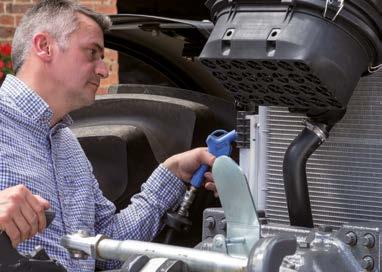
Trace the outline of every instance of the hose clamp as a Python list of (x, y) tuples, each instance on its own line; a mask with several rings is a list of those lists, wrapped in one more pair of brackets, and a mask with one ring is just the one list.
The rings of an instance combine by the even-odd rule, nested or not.
[(381, 64), (374, 66), (369, 66), (368, 68), (368, 72), (371, 74), (376, 72), (380, 70), (381, 68), (382, 70), (382, 62)]
[(304, 120), (304, 122), (303, 122), (307, 129), (308, 129), (314, 133), (315, 133), (317, 137), (321, 140), (321, 143), (323, 143), (328, 137), (327, 133), (324, 131), (318, 126), (312, 123), (308, 120)]
[(343, 8), (344, 6), (344, 0), (326, 0), (325, 8), (323, 13), (323, 17), (331, 20), (334, 21), (337, 17)]

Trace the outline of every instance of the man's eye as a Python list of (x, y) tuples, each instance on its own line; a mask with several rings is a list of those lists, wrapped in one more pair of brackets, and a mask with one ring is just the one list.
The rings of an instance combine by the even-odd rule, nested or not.
[(93, 49), (89, 49), (88, 51), (91, 58), (93, 59), (97, 58), (97, 50)]

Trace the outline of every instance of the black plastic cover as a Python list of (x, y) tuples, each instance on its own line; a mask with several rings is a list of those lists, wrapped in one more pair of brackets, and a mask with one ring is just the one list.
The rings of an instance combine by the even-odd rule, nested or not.
[(274, 105), (308, 109), (313, 108), (336, 109), (345, 108), (362, 74), (366, 74), (370, 67), (378, 64), (382, 56), (381, 26), (382, 15), (378, 3), (356, 0), (346, 2), (338, 16), (329, 13), (324, 17), (325, 1), (311, 0), (279, 1), (238, 1), (219, 0), (217, 1), (208, 1), (207, 5), (210, 9), (215, 23), (215, 27), (200, 56), (200, 60), (234, 97), (238, 101), (247, 105), (254, 103), (258, 105)]

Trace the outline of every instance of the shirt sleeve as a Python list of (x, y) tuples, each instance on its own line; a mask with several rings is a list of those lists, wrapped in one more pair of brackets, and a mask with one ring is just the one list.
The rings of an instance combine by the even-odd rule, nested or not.
[[(149, 241), (153, 239), (162, 227), (161, 220), (165, 212), (177, 206), (180, 202), (185, 191), (185, 187), (184, 183), (168, 170), (164, 166), (160, 165), (152, 174), (146, 182), (141, 186), (141, 192), (133, 196), (130, 205), (119, 213), (114, 215), (115, 207), (102, 194), (98, 188), (95, 196), (96, 210), (96, 223), (95, 228), (96, 234), (100, 233), (117, 240), (138, 240)], [(110, 268), (110, 264), (117, 264), (117, 262), (102, 262), (104, 267)]]

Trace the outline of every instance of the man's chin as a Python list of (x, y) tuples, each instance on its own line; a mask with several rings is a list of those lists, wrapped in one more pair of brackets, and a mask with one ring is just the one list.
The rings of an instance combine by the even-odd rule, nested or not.
[(94, 98), (98, 90), (99, 86), (100, 85), (90, 84), (87, 89), (87, 92), (91, 93), (93, 96)]
[(93, 90), (88, 89), (86, 93), (87, 94), (82, 97), (82, 107), (88, 106), (92, 105), (95, 101), (96, 95), (96, 91), (97, 91), (94, 87)]

